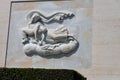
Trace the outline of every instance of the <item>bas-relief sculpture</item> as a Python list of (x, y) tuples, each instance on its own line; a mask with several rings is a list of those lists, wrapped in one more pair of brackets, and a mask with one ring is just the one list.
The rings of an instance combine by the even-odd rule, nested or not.
[[(56, 26), (56, 29), (49, 29), (44, 25), (47, 24), (51, 24), (55, 22), (60, 23), (61, 23), (66, 19), (67, 19), (71, 18), (75, 16), (73, 13), (69, 12), (58, 12), (51, 14), (53, 15), (47, 16), (46, 16), (40, 13), (40, 11), (31, 11), (27, 16), (26, 18), (28, 22), (27, 27), (22, 28), (21, 31), (22, 29), (22, 33), (23, 39), (22, 37), (22, 42), (24, 46), (23, 45), (23, 49), (26, 55), (30, 55), (37, 54), (42, 56), (46, 56), (62, 54), (68, 54), (77, 49), (78, 45), (78, 41), (74, 38), (74, 34), (69, 33), (68, 29), (64, 26), (66, 25), (61, 24), (60, 26)], [(72, 25), (71, 27), (73, 27)]]

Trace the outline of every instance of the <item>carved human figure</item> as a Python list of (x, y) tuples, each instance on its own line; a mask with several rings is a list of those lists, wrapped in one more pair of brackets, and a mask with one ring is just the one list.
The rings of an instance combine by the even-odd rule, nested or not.
[[(23, 44), (24, 44), (29, 41), (35, 42), (34, 43), (39, 41), (40, 45), (42, 45), (42, 43), (44, 40), (47, 33), (47, 31), (46, 27), (43, 27), (45, 26), (41, 24), (41, 18), (38, 13), (34, 13), (31, 18), (29, 22), (27, 27), (23, 28), (22, 27), (23, 39)], [(30, 40), (30, 35), (32, 38), (31, 39), (33, 40)]]
[[(51, 43), (55, 43), (59, 42), (64, 41), (70, 36), (74, 36), (71, 34), (70, 35), (66, 27), (63, 26), (63, 25), (55, 29), (46, 30), (48, 29), (44, 26), (43, 22), (44, 24), (44, 22), (42, 19), (43, 14), (42, 17), (39, 13), (35, 12), (34, 12), (31, 17), (28, 23), (28, 26), (27, 27), (22, 29), (23, 35), (23, 44), (25, 44), (30, 41), (34, 43), (38, 43), (37, 42), (41, 45), (43, 44), (43, 40), (45, 43), (46, 41)], [(47, 22), (48, 23), (49, 21), (54, 19), (56, 19), (52, 17), (50, 18), (47, 17), (45, 18), (50, 20), (47, 21), (47, 20), (44, 21)], [(32, 38), (28, 38), (31, 36), (32, 36)], [(62, 14), (63, 16), (63, 13)], [(69, 15), (70, 17), (70, 14)], [(65, 16), (66, 18), (66, 15)], [(33, 40), (30, 40), (31, 39)]]
[(55, 22), (60, 22), (67, 18), (72, 17), (70, 16), (74, 16), (74, 14), (65, 12), (58, 12), (53, 14), (49, 16), (45, 16), (39, 12), (38, 11), (34, 11), (30, 13), (29, 13), (27, 17), (28, 22), (27, 27), (23, 28), (22, 29), (22, 33), (23, 37), (22, 42), (24, 45), (24, 51), (26, 54), (37, 53), (41, 55), (54, 55), (62, 53), (60, 52), (64, 53), (68, 53), (76, 49), (78, 44), (77, 40), (73, 37), (73, 34), (70, 34), (68, 30), (64, 25), (59, 26), (58, 25), (56, 29), (47, 29), (45, 26), (45, 24), (48, 24), (52, 22), (52, 21)]

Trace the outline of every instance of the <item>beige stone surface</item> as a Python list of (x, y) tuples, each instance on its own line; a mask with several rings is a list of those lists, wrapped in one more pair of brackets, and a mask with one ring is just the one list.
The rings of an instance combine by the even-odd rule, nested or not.
[[(87, 77), (88, 80), (120, 80), (120, 61), (119, 63), (120, 57), (120, 0), (94, 0), (93, 18), (93, 41), (92, 64), (90, 68), (86, 69), (82, 68), (78, 70), (76, 71), (78, 71), (86, 77)], [(3, 67), (4, 65), (6, 51), (7, 35), (8, 28), (10, 4), (10, 0), (1, 0), (0, 7), (0, 66)]]

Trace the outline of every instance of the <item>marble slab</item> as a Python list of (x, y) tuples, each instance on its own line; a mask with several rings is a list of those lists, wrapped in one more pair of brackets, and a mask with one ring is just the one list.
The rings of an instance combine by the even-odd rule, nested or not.
[[(81, 0), (77, 1), (49, 1), (31, 2), (14, 2), (14, 0), (11, 4), (10, 22), (9, 29), (8, 42), (6, 60), (6, 67), (12, 67), (25, 68), (23, 67), (32, 68), (43, 68), (68, 69), (79, 69), (83, 67), (84, 68), (88, 68), (91, 66), (92, 60), (92, 6), (92, 1), (88, 0)], [(21, 34), (21, 28), (25, 27), (27, 26), (27, 22), (25, 18), (28, 13), (33, 10), (38, 10), (45, 14), (46, 15), (48, 15), (54, 12), (61, 11), (69, 11), (74, 13), (75, 15), (75, 17), (74, 18), (65, 20), (63, 23), (71, 33), (73, 33), (75, 38), (76, 38), (79, 43), (79, 46), (76, 52), (69, 54), (65, 56), (47, 57), (42, 57), (37, 55), (29, 56), (26, 55), (23, 50), (23, 45), (21, 42), (22, 37)], [(54, 24), (49, 24), (45, 26), (48, 28), (55, 28), (61, 24), (57, 23), (52, 23)]]

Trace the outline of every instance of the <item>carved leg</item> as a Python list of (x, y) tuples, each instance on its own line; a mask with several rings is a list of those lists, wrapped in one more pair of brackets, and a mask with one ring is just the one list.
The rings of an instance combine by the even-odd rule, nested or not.
[(42, 34), (41, 36), (41, 40), (39, 41), (39, 45), (42, 46), (44, 41), (45, 41), (45, 34)]

